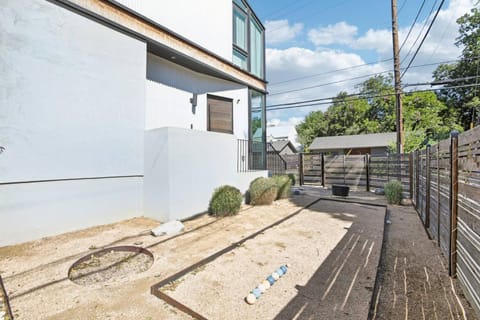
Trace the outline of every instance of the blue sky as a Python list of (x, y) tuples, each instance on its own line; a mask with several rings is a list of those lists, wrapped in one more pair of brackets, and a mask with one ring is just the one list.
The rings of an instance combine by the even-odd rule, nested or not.
[[(251, 5), (266, 28), (267, 52), (267, 77), (270, 95), (267, 99), (267, 105), (335, 96), (340, 91), (356, 92), (354, 87), (371, 75), (381, 73), (387, 74), (393, 67), (393, 61), (382, 61), (392, 58), (391, 21), (390, 1), (384, 0), (368, 1), (350, 0), (249, 0)], [(427, 38), (411, 68), (403, 79), (403, 83), (416, 83), (430, 81), (432, 72), (437, 67), (421, 65), (458, 59), (461, 49), (453, 45), (458, 34), (458, 26), (455, 21), (474, 6), (475, 0), (447, 0), (443, 6)], [(432, 8), (436, 9), (441, 1), (427, 0), (401, 52), (402, 66), (406, 66), (433, 16)], [(400, 44), (404, 41), (421, 5), (422, 1), (406, 0), (398, 0), (399, 16)], [(295, 124), (302, 120), (311, 110), (324, 110), (327, 106), (312, 107), (268, 112), (267, 119), (271, 125)], [(278, 82), (300, 77), (309, 78), (283, 83)], [(321, 73), (346, 68), (350, 69), (327, 74)], [(369, 62), (375, 63), (362, 67), (354, 67)], [(310, 86), (316, 87), (308, 90), (298, 90)], [(331, 82), (338, 82), (330, 85), (324, 85)], [(415, 44), (415, 39), (420, 35), (419, 39)], [(351, 78), (359, 78), (355, 80), (345, 80)]]

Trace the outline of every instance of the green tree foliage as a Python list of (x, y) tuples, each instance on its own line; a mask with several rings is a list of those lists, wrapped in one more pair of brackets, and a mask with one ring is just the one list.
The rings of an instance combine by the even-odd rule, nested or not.
[(324, 114), (322, 111), (315, 111), (308, 114), (303, 122), (297, 125), (296, 129), (298, 133), (299, 142), (305, 147), (303, 148), (308, 148), (315, 138), (316, 137), (326, 136), (327, 134), (328, 124)]
[(439, 101), (434, 92), (419, 92), (405, 95), (403, 101), (403, 107), (404, 125), (405, 139), (404, 143), (405, 147), (405, 152), (409, 152), (423, 147), (428, 143), (433, 144), (442, 139), (448, 138), (453, 129), (461, 131), (461, 126), (455, 123), (455, 115), (447, 113), (448, 108), (443, 102)]
[(478, 124), (480, 108), (480, 88), (475, 86), (469, 87), (458, 88), (458, 86), (480, 84), (480, 79), (475, 78), (480, 74), (480, 9), (474, 7), (470, 12), (464, 15), (457, 20), (459, 27), (459, 36), (457, 39), (456, 45), (463, 48), (459, 62), (447, 65), (441, 65), (435, 70), (434, 75), (435, 80), (440, 82), (450, 79), (459, 79), (468, 78), (465, 80), (461, 80), (445, 84), (451, 89), (441, 90), (439, 94), (440, 100), (446, 103), (448, 113), (456, 112), (462, 126), (466, 129), (470, 128), (470, 123)]
[[(302, 142), (307, 148), (315, 137), (388, 132), (396, 131), (395, 99), (393, 95), (394, 91), (391, 77), (376, 76), (367, 80), (359, 86), (361, 93), (360, 98), (350, 96), (345, 91), (338, 94), (333, 103), (325, 112), (318, 111), (310, 113), (296, 128)], [(457, 125), (454, 113), (449, 113), (446, 105), (438, 99), (433, 92), (420, 92), (405, 95), (403, 101), (404, 130), (405, 134), (405, 151), (408, 152), (447, 137), (453, 129), (460, 130), (461, 126)]]

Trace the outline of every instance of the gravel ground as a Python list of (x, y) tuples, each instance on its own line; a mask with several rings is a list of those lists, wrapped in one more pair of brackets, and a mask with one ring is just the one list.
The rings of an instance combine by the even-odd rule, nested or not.
[[(365, 319), (371, 301), (376, 302), (370, 316), (377, 319), (475, 319), (473, 311), (465, 300), (455, 280), (448, 277), (444, 259), (425, 233), (415, 212), (409, 207), (391, 207), (391, 225), (387, 225), (380, 272), (378, 276), (378, 294), (372, 298), (373, 284), (383, 236), (383, 215), (379, 216), (372, 207), (321, 200), (318, 204), (282, 225), (267, 231), (239, 248), (185, 277), (172, 292), (184, 303), (195, 307), (194, 289), (203, 286), (213, 288), (197, 311), (205, 312), (213, 318), (219, 315), (213, 306), (224, 297), (249, 319)], [(148, 232), (159, 223), (142, 217), (12, 246), (0, 248), (0, 271), (7, 289), (15, 319), (136, 319), (143, 320), (166, 319), (192, 319), (149, 293), (151, 286), (241, 239), (300, 209), (320, 196), (327, 197), (330, 193), (320, 188), (305, 188), (302, 195), (275, 202), (272, 206), (254, 207), (245, 206), (239, 215), (218, 220), (205, 215), (185, 223), (187, 229), (179, 236), (154, 238)], [(91, 286), (79, 286), (67, 278), (68, 269), (76, 260), (101, 248), (118, 245), (137, 245), (150, 250), (155, 259), (151, 268), (144, 272), (127, 275), (117, 281)], [(242, 298), (269, 273), (285, 262), (291, 264), (289, 273), (276, 284), (253, 306), (246, 305)], [(370, 193), (360, 192), (351, 194), (347, 199), (378, 203), (385, 201)], [(187, 283), (191, 284), (192, 295), (183, 294)], [(235, 317), (230, 312), (227, 318)]]

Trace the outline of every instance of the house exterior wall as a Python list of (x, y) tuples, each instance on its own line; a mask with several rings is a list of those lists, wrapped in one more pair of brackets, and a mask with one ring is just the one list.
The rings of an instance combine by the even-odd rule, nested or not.
[(159, 128), (145, 131), (145, 140), (146, 144), (145, 153), (144, 202), (145, 215), (161, 221), (183, 219), (206, 211), (212, 194), (216, 187), (227, 184), (235, 186), (243, 193), (247, 190), (250, 182), (258, 176), (267, 177), (267, 171), (261, 171), (245, 173), (236, 173), (236, 150), (237, 146), (235, 137), (233, 135), (176, 128)]
[[(0, 213), (2, 228), (1, 245), (23, 241), (135, 216), (142, 212), (142, 186), (145, 115), (144, 108), (145, 100), (146, 44), (44, 0), (4, 0), (0, 9), (0, 107), (0, 144), (6, 148), (0, 157)], [(14, 184), (8, 182), (68, 179), (66, 181)], [(130, 176), (125, 178), (68, 180), (74, 178), (95, 178), (112, 176)]]
[(142, 15), (167, 28), (229, 61), (232, 61), (232, 50), (233, 36), (232, 27), (233, 23), (232, 12), (233, 9), (231, 0), (210, 0), (206, 1), (184, 0), (169, 1), (147, 0), (117, 0), (117, 1)]
[[(146, 130), (167, 127), (175, 127), (189, 129), (193, 126), (194, 130), (207, 131), (207, 94), (233, 99), (234, 135), (239, 139), (248, 139), (248, 127), (249, 94), (247, 87), (231, 82), (197, 73), (151, 54), (147, 58), (146, 112)], [(190, 103), (193, 93), (197, 93), (197, 105), (193, 114), (192, 110), (192, 104)]]

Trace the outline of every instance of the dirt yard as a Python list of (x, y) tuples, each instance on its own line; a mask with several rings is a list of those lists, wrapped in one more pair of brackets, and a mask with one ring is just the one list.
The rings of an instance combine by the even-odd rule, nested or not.
[[(384, 231), (384, 209), (367, 205), (338, 202), (323, 199), (304, 209), (309, 204), (328, 194), (322, 189), (306, 189), (302, 195), (275, 202), (272, 206), (254, 207), (245, 206), (238, 216), (218, 219), (205, 215), (185, 223), (186, 230), (177, 236), (156, 238), (150, 235), (150, 230), (159, 225), (155, 220), (138, 218), (109, 225), (96, 227), (14, 246), (0, 248), (0, 274), (3, 278), (15, 319), (138, 319), (143, 320), (192, 318), (151, 294), (150, 287), (197, 262), (295, 212), (299, 213), (222, 256), (183, 277), (164, 292), (210, 319), (366, 319), (370, 311), (370, 317), (381, 319), (475, 319), (473, 312), (464, 299), (455, 283), (446, 276), (439, 255), (423, 244), (430, 242), (424, 231), (415, 224), (418, 218), (409, 207), (392, 211), (392, 225), (387, 225), (381, 272), (378, 278), (378, 295), (373, 296)], [(103, 248), (120, 245), (137, 246), (149, 250), (155, 259), (151, 268), (143, 272), (127, 274), (117, 280), (80, 285), (68, 280), (68, 270), (74, 262)], [(286, 262), (290, 265), (289, 271), (252, 306), (246, 304), (243, 298), (270, 273)], [(352, 194), (348, 199), (379, 204), (383, 201), (370, 193)], [(431, 264), (423, 268), (425, 258)], [(408, 284), (404, 290), (405, 276)], [(419, 285), (412, 285), (415, 278)]]

